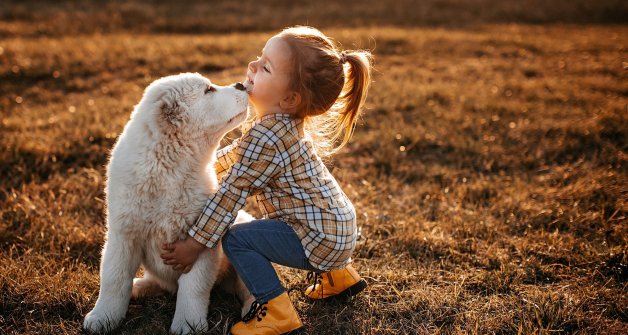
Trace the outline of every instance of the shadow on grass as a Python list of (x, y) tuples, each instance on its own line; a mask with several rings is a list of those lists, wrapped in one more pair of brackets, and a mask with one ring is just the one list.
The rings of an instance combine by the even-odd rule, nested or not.
[(333, 333), (338, 334), (362, 334), (361, 329), (357, 326), (355, 321), (361, 318), (358, 314), (360, 314), (362, 309), (355, 304), (359, 304), (359, 297), (349, 299), (332, 301), (318, 301), (314, 302), (306, 309), (301, 309), (299, 313), (303, 316), (306, 334), (318, 334), (322, 333), (329, 334), (330, 328), (320, 329), (321, 325), (333, 325)]
[[(43, 152), (18, 148), (9, 149), (0, 153), (0, 176), (6, 189), (18, 188), (22, 185), (32, 183), (44, 184), (54, 175), (69, 175), (82, 168), (93, 168), (104, 172), (104, 167), (108, 158), (108, 153), (116, 139), (96, 135), (82, 142), (76, 142), (61, 151)], [(0, 191), (0, 201), (7, 195)]]
[[(619, 151), (627, 150), (625, 136), (620, 130), (616, 118), (601, 118), (599, 130), (588, 131), (577, 129), (552, 128), (548, 129), (533, 129), (525, 131), (515, 139), (507, 133), (500, 134), (501, 144), (495, 144), (494, 149), (482, 152), (469, 148), (465, 148), (451, 143), (434, 141), (425, 139), (415, 140), (410, 139), (402, 140), (393, 147), (388, 143), (372, 142), (356, 149), (350, 154), (359, 156), (357, 161), (374, 166), (379, 174), (401, 178), (406, 184), (414, 184), (420, 182), (435, 182), (441, 186), (449, 186), (451, 182), (444, 171), (440, 174), (426, 174), (424, 170), (416, 167), (445, 167), (449, 170), (465, 171), (469, 173), (476, 173), (488, 176), (505, 174), (510, 175), (521, 174), (526, 175), (535, 174), (559, 166), (589, 162), (595, 167), (605, 168), (610, 165), (620, 170), (625, 170)], [(403, 152), (399, 151), (399, 146), (403, 146)]]
[[(39, 254), (48, 254), (52, 262), (55, 257), (63, 259), (68, 259), (82, 263), (92, 268), (97, 269), (100, 263), (100, 252), (102, 248), (102, 241), (96, 241), (95, 239), (83, 240), (61, 241), (62, 245), (53, 246), (49, 243), (42, 243), (37, 239), (33, 242), (31, 237), (28, 237), (33, 225), (33, 220), (42, 219), (37, 217), (26, 215), (23, 211), (15, 210), (17, 211), (3, 213), (2, 218), (5, 224), (2, 231), (0, 229), (0, 252), (10, 254), (15, 258), (30, 254), (35, 251)], [(56, 255), (50, 254), (52, 246), (60, 253)]]
[[(63, 78), (54, 78), (52, 70), (47, 69), (42, 71), (37, 71), (21, 72), (17, 74), (13, 73), (5, 73), (0, 75), (0, 82), (4, 82), (0, 89), (0, 94), (7, 95), (11, 95), (15, 94), (20, 95), (24, 92), (35, 86), (43, 91), (50, 92), (61, 92), (65, 94), (76, 92), (84, 92), (88, 89), (92, 89), (98, 87), (98, 82), (94, 79), (89, 87), (83, 85), (79, 86), (75, 84), (77, 78), (82, 79), (97, 78), (98, 74), (95, 70), (82, 69), (79, 71), (74, 71), (67, 79)], [(41, 103), (50, 103), (51, 99), (48, 97), (39, 99)]]
[(45, 303), (40, 301), (34, 301), (32, 297), (25, 294), (16, 294), (10, 291), (8, 286), (2, 286), (0, 289), (0, 295), (2, 299), (0, 306), (0, 313), (3, 317), (4, 323), (3, 327), (7, 332), (14, 331), (21, 333), (31, 328), (35, 324), (40, 323), (45, 324), (50, 322), (50, 320), (61, 320), (73, 321), (82, 320), (81, 310), (78, 305), (77, 301), (70, 300)]

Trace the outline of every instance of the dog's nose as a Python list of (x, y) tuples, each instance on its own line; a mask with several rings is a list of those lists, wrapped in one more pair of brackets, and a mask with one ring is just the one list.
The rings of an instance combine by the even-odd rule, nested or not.
[(234, 85), (234, 86), (237, 90), (246, 91), (246, 90), (245, 86), (241, 83), (239, 82)]

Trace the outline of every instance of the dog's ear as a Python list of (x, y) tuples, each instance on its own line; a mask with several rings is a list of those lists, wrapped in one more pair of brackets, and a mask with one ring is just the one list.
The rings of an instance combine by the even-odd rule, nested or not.
[(159, 108), (157, 112), (159, 114), (157, 117), (159, 124), (166, 129), (176, 129), (180, 127), (185, 117), (185, 106), (182, 105), (177, 93), (170, 89), (163, 92), (158, 98), (157, 105), (158, 103)]
[(171, 103), (165, 103), (160, 106), (161, 112), (161, 116), (165, 122), (175, 126), (179, 125), (182, 120), (182, 114), (183, 109), (176, 100)]

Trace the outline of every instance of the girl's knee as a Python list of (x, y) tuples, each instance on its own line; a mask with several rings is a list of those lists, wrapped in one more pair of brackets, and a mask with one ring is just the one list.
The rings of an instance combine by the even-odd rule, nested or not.
[(221, 242), (222, 248), (226, 255), (229, 256), (230, 252), (230, 246), (231, 234), (229, 230), (222, 236)]
[(237, 238), (236, 237), (238, 229), (235, 227), (238, 225), (233, 225), (229, 227), (229, 228), (223, 236), (221, 242), (223, 249), (228, 256), (229, 256), (230, 252), (230, 248), (233, 247), (234, 243)]

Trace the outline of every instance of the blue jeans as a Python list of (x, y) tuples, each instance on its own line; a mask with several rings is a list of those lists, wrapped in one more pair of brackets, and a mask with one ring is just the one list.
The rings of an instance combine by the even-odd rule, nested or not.
[(222, 239), (223, 250), (246, 286), (259, 303), (266, 302), (280, 295), (285, 291), (271, 263), (310, 271), (321, 272), (312, 266), (307, 259), (299, 238), (291, 226), (277, 219), (264, 219), (232, 225)]

